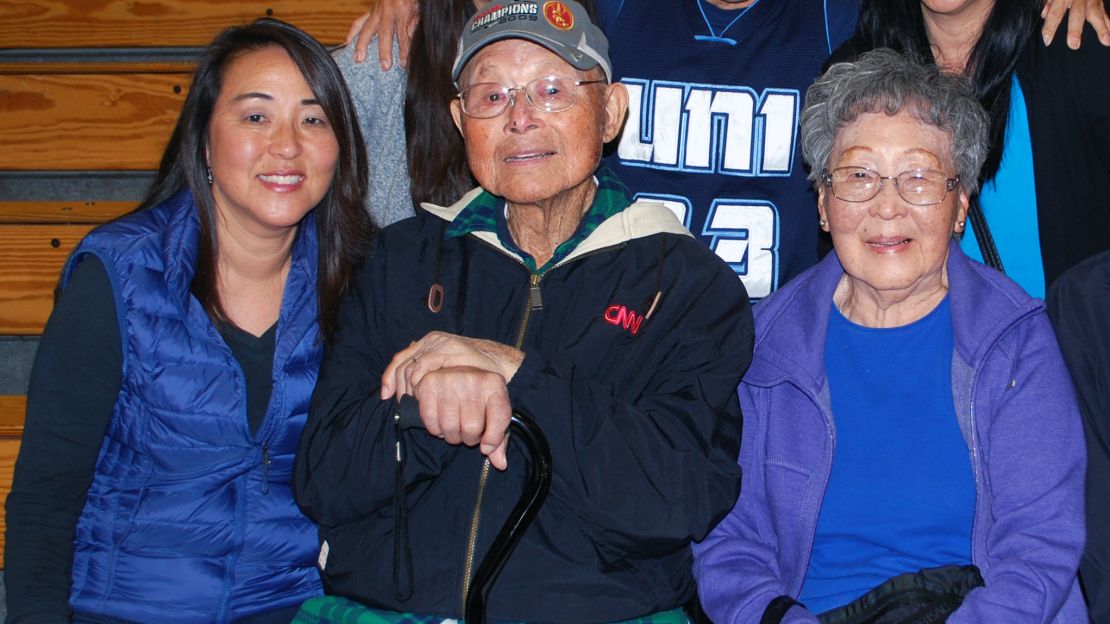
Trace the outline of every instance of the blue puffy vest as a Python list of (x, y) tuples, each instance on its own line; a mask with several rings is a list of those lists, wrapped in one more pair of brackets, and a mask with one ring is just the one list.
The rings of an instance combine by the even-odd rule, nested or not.
[(222, 622), (297, 603), (322, 591), (315, 563), (318, 546), (316, 528), (295, 505), (289, 481), (323, 350), (317, 322), (317, 248), (314, 215), (307, 216), (293, 245), (293, 260), (284, 293), (276, 335), (272, 394), (263, 424), (253, 436), (247, 422), (245, 380), (238, 363), (189, 287), (195, 270), (199, 223), (191, 195), (183, 192), (167, 202), (100, 227), (79, 244), (63, 272), (63, 286), (81, 257), (91, 253), (103, 262), (112, 283), (123, 343), (123, 383), (100, 451), (87, 500), (76, 529), (71, 605), (80, 612), (142, 622)]

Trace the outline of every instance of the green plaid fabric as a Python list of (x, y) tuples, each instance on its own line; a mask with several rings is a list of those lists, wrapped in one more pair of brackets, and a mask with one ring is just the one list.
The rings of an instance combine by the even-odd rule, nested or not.
[(484, 191), (462, 209), (445, 231), (445, 239), (463, 236), (478, 231), (495, 232), (504, 247), (522, 257), (527, 267), (532, 273), (541, 275), (571, 254), (602, 222), (619, 213), (631, 204), (630, 192), (609, 168), (603, 166), (597, 171), (598, 188), (592, 205), (582, 218), (574, 234), (557, 247), (551, 259), (542, 267), (536, 267), (534, 259), (517, 246), (510, 235), (505, 217), (505, 200)]
[[(334, 596), (324, 596), (307, 600), (303, 604), (291, 624), (460, 624), (462, 621), (438, 616), (427, 616), (378, 610), (363, 606), (346, 598)], [(689, 620), (681, 608), (615, 624), (689, 624)]]
[(437, 616), (419, 616), (414, 614), (383, 611), (366, 607), (347, 598), (335, 596), (323, 596), (305, 600), (291, 624), (438, 624), (456, 621)]

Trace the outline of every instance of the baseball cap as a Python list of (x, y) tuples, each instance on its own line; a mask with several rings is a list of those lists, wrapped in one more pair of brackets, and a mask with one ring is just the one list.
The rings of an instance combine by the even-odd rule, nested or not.
[(452, 80), (457, 80), (467, 62), (482, 48), (491, 43), (506, 39), (519, 38), (533, 42), (553, 52), (577, 69), (588, 70), (600, 64), (608, 80), (612, 82), (612, 73), (608, 53), (608, 42), (600, 29), (591, 22), (585, 9), (573, 0), (504, 0), (493, 2), (469, 20), (460, 38), (458, 53), (453, 66)]

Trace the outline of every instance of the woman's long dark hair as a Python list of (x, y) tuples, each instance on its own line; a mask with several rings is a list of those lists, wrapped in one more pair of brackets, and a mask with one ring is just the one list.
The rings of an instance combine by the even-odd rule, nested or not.
[(414, 209), (422, 202), (450, 205), (474, 186), (461, 137), (450, 115), (449, 104), (457, 93), (450, 76), (457, 49), (458, 38), (474, 9), (469, 0), (450, 0), (441, 4), (440, 0), (420, 0), (420, 20), (411, 44), (404, 111), (408, 167)]
[[(1022, 51), (1040, 23), (1041, 0), (996, 0), (979, 38), (970, 54), (964, 74), (971, 80), (977, 97), (990, 116), (990, 147), (981, 175), (981, 181), (989, 181), (997, 174), (1002, 157), (1006, 125), (1010, 107), (1010, 95), (1012, 76)], [(926, 62), (935, 61), (931, 45), (928, 39), (920, 0), (862, 0), (855, 39), (859, 52), (884, 47), (911, 54)]]
[(207, 176), (208, 128), (224, 75), (231, 62), (250, 52), (272, 47), (283, 49), (300, 70), (307, 84), (322, 108), (337, 139), (339, 150), (336, 170), (330, 188), (315, 209), (319, 255), (317, 287), (319, 325), (326, 338), (336, 330), (338, 302), (349, 285), (356, 266), (364, 256), (373, 227), (362, 206), (367, 184), (367, 158), (358, 128), (355, 111), (342, 76), (328, 52), (310, 36), (293, 26), (278, 20), (263, 18), (249, 25), (229, 28), (218, 35), (206, 49), (199, 61), (187, 96), (170, 140), (163, 155), (158, 174), (139, 210), (159, 205), (185, 188), (191, 192), (198, 210), (200, 229), (196, 272), (190, 288), (215, 323), (227, 322), (227, 316), (219, 296), (217, 264), (219, 245), (215, 224), (215, 204)]
[[(450, 114), (449, 103), (458, 94), (451, 75), (460, 36), (467, 21), (476, 11), (470, 0), (420, 0), (420, 19), (411, 45), (404, 111), (408, 166), (414, 208), (418, 209), (421, 201), (449, 206), (475, 185), (467, 161), (464, 144)], [(596, 24), (596, 18), (593, 0), (579, 0)]]

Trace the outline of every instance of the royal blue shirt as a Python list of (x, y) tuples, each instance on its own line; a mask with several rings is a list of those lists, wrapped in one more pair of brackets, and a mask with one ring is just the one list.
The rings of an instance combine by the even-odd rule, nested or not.
[(957, 423), (951, 390), (952, 326), (950, 303), (947, 297), (930, 313), (916, 322), (896, 328), (871, 328), (855, 325), (834, 309), (830, 316), (825, 358), (835, 429), (835, 445), (832, 469), (820, 510), (811, 557), (799, 601), (815, 614), (846, 604), (892, 576), (928, 567), (970, 563), (971, 533), (975, 501), (975, 488), (967, 447)]

